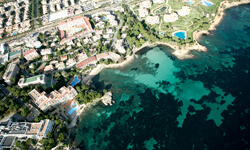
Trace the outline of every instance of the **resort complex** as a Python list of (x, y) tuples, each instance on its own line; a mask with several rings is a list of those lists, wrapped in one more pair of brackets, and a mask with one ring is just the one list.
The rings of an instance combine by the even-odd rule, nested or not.
[[(235, 67), (244, 57), (240, 54), (249, 55), (240, 48), (248, 49), (248, 20), (249, 9), (243, 10), (239, 9), (232, 12), (223, 10), (242, 4), (248, 4), (250, 0), (230, 0), (226, 1), (208, 0), (86, 0), (25, 0), (11, 1), (1, 0), (0, 5), (0, 100), (0, 149), (37, 149), (41, 150), (74, 149), (166, 149), (170, 147), (174, 149), (200, 149), (205, 148), (212, 149), (218, 145), (209, 147), (205, 136), (197, 131), (192, 131), (190, 122), (198, 116), (206, 116), (207, 118), (197, 121), (197, 125), (204, 126), (203, 122), (215, 120), (206, 124), (209, 132), (213, 129), (219, 129), (227, 125), (223, 118), (229, 118), (235, 113), (241, 114), (248, 109), (233, 113), (233, 107), (238, 107), (237, 103), (231, 103), (238, 98), (247, 97), (245, 91), (229, 92), (240, 83), (249, 89), (245, 84), (250, 68), (242, 62), (243, 70), (238, 70), (240, 66)], [(197, 142), (190, 142), (193, 146), (177, 143), (175, 137), (188, 129), (196, 134), (192, 136), (203, 135), (199, 139), (189, 138)], [(177, 132), (151, 132), (156, 126), (151, 124), (139, 125), (141, 120), (147, 123), (149, 118), (158, 125), (163, 124), (166, 131), (170, 129)], [(231, 74), (226, 78), (234, 79), (238, 71), (243, 77), (236, 82), (231, 80), (233, 86), (229, 86), (223, 76), (217, 76), (219, 72), (226, 69), (225, 74)], [(225, 27), (215, 30), (222, 19), (228, 12), (230, 17), (221, 22), (228, 22)], [(112, 136), (118, 131), (125, 132), (124, 137)], [(239, 37), (230, 26), (234, 26), (236, 31), (244, 31)], [(237, 23), (243, 16), (246, 18), (241, 25)], [(151, 131), (146, 134), (136, 133), (142, 130)], [(162, 120), (163, 113), (167, 113), (169, 117)], [(112, 143), (111, 139), (116, 139), (123, 142)], [(229, 149), (225, 145), (221, 146), (218, 143), (220, 149)], [(232, 32), (231, 36), (224, 37), (228, 31)], [(214, 82), (210, 85), (216, 77), (223, 80)], [(240, 126), (241, 131), (245, 130), (247, 126)], [(199, 37), (204, 34), (208, 34), (203, 39)], [(243, 139), (240, 144), (247, 143)], [(244, 135), (234, 135), (239, 138)], [(221, 134), (222, 129), (216, 133)], [(227, 111), (232, 113), (228, 116)], [(219, 40), (215, 41), (217, 35)], [(217, 119), (212, 117), (218, 115)]]

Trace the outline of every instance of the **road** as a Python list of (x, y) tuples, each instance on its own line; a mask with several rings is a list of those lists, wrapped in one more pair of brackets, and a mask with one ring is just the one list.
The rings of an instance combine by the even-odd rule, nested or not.
[[(8, 37), (0, 40), (0, 43), (8, 42), (15, 39), (19, 39), (29, 34), (32, 34), (36, 32), (40, 32), (56, 26), (58, 23), (62, 21), (72, 17), (73, 16), (70, 16), (68, 17), (56, 20), (52, 22), (48, 23), (44, 26), (40, 28), (34, 29), (32, 29), (26, 32), (18, 34), (14, 36)], [(85, 11), (82, 13), (78, 15), (74, 15), (76, 16), (87, 15), (99, 12), (99, 11), (108, 10), (121, 5), (124, 3), (119, 4), (121, 3), (114, 3), (116, 4), (112, 4), (109, 6), (101, 8), (99, 8), (92, 10)], [(36, 18), (41, 18), (47, 16), (45, 15), (45, 16), (38, 17)], [(72, 8), (76, 7), (76, 5), (73, 7)], [(69, 6), (67, 9), (70, 8)]]
[(10, 92), (9, 92), (5, 86), (0, 84), (0, 89), (6, 96), (9, 95)]
[(112, 49), (115, 44), (117, 37), (117, 33), (120, 29), (122, 25), (122, 23), (121, 19), (117, 16), (117, 17), (119, 20), (119, 24), (117, 28), (116, 27), (116, 31), (114, 35), (112, 40), (111, 49)]

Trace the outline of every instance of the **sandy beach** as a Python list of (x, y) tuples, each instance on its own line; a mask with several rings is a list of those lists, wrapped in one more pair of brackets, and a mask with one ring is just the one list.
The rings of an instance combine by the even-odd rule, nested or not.
[(134, 54), (132, 55), (127, 57), (126, 60), (123, 61), (123, 62), (116, 64), (111, 64), (107, 65), (103, 64), (99, 64), (92, 70), (91, 71), (87, 76), (83, 77), (82, 82), (82, 84), (89, 84), (89, 81), (95, 76), (100, 73), (103, 69), (108, 68), (118, 68), (123, 67), (130, 63), (134, 58)]

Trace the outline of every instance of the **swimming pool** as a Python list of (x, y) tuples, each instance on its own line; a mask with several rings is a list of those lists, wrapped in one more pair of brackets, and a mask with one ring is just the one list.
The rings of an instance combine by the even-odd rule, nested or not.
[(18, 33), (16, 32), (15, 32), (11, 35), (16, 35)]
[(81, 28), (77, 28), (76, 27), (75, 32), (78, 32), (82, 30)]
[(9, 54), (9, 57), (13, 56), (19, 53), (21, 53), (21, 50), (17, 51), (16, 51)]
[(209, 2), (204, 0), (202, 3), (202, 4), (206, 6), (210, 6), (214, 4), (211, 2)]
[(77, 110), (77, 107), (73, 107), (73, 109), (72, 107), (68, 113), (69, 114), (71, 115), (73, 112)]
[(192, 4), (194, 3), (190, 1), (186, 1), (188, 2), (187, 3)]
[(186, 32), (184, 31), (181, 31), (173, 33), (173, 35), (181, 39), (185, 39), (186, 37)]
[(167, 7), (161, 7), (160, 9), (155, 12), (158, 14), (165, 13), (167, 9)]
[(71, 86), (74, 86), (80, 82), (80, 79), (78, 79), (78, 76), (74, 76), (74, 80), (71, 82)]
[(106, 20), (106, 17), (103, 17), (103, 20)]

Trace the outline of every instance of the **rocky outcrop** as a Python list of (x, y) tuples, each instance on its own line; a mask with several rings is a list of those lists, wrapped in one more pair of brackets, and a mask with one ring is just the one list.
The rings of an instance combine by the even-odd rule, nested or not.
[(101, 99), (102, 103), (106, 106), (110, 105), (110, 106), (114, 104), (114, 101), (112, 99), (112, 93), (110, 92), (109, 92), (105, 93), (105, 94)]

